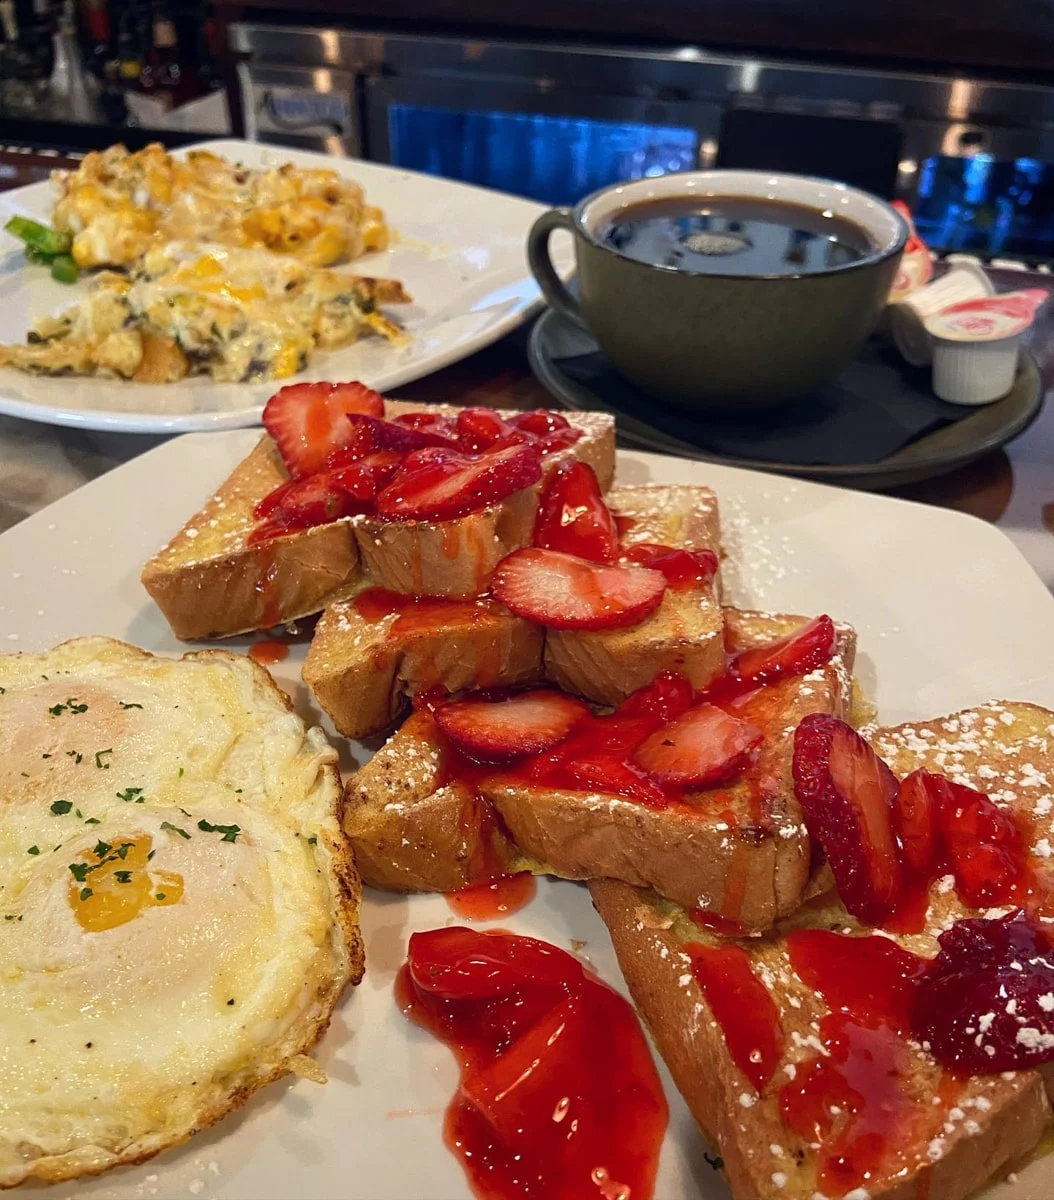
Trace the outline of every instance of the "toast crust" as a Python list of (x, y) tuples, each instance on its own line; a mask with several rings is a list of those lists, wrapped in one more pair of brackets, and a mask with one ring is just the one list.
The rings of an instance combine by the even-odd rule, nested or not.
[(454, 892), (512, 867), (517, 855), (495, 820), (490, 806), (469, 787), (462, 784), (443, 784), (440, 777), (440, 745), (434, 724), (426, 712), (413, 713), (391, 740), (349, 780), (345, 788), (343, 826), (363, 882), (379, 889), (401, 892)]
[[(630, 993), (677, 1085), (707, 1140), (720, 1155), (735, 1200), (813, 1200), (817, 1193), (810, 1149), (783, 1125), (774, 1096), (759, 1097), (729, 1056), (723, 1035), (692, 975), (682, 927), (652, 894), (613, 880), (594, 880), (588, 885), (595, 906), (606, 924)], [(1022, 1071), (1009, 1080), (996, 1076), (973, 1082), (957, 1102), (958, 1121), (944, 1121), (951, 1113), (936, 1114), (932, 1138), (917, 1147), (905, 1179), (883, 1179), (850, 1196), (879, 1200), (963, 1200), (999, 1173), (1020, 1162), (1036, 1147), (1052, 1116), (1039, 1073)], [(776, 990), (785, 1022), (791, 995), (803, 1006), (817, 1001), (799, 982), (792, 992), (778, 977)], [(755, 953), (789, 974), (776, 936), (759, 939)], [(810, 1057), (815, 1051), (803, 1045), (786, 1064)], [(705, 932), (697, 929), (689, 940), (713, 943)], [(942, 1152), (935, 1162), (928, 1157), (931, 1143)], [(816, 1037), (811, 1027), (802, 1028), (799, 1038)], [(777, 1072), (774, 1084), (787, 1080), (787, 1073)]]
[(482, 599), (454, 607), (439, 627), (401, 629), (395, 613), (376, 621), (360, 616), (352, 599), (330, 606), (319, 621), (302, 670), (302, 678), (339, 732), (350, 738), (359, 738), (388, 726), (402, 710), (407, 697), (440, 685), (448, 694), (471, 688), (530, 685), (541, 681), (543, 634), (541, 627), (517, 617), (493, 600)]
[[(658, 611), (631, 628), (594, 632), (547, 630), (545, 652), (546, 677), (564, 689), (601, 704), (616, 704), (666, 669), (684, 674), (696, 689), (702, 689), (724, 666), (723, 620), (719, 604), (718, 579), (686, 591), (667, 590)], [(719, 553), (719, 519), (717, 497), (708, 487), (646, 485), (614, 488), (606, 499), (621, 528), (623, 545), (651, 542), (689, 550), (708, 549)]]
[[(250, 546), (254, 506), (289, 477), (274, 442), (266, 434), (207, 502), (143, 568), (142, 583), (181, 640), (195, 640), (231, 636), (285, 624), (323, 610), (330, 603), (354, 594), (364, 571), (377, 586), (423, 594), (470, 596), (485, 589), (497, 560), (529, 542), (540, 488), (524, 489), (497, 507), (456, 521), (400, 523), (353, 517), (295, 532)], [(569, 421), (584, 433), (575, 445), (546, 459), (546, 467), (576, 457), (591, 464), (606, 488), (614, 475), (614, 421), (603, 413), (570, 414)], [(427, 409), (451, 416), (458, 408), (386, 400), (386, 416)]]
[[(549, 864), (563, 877), (585, 879), (603, 876), (653, 888), (685, 907), (706, 909), (745, 931), (760, 931), (797, 907), (808, 883), (809, 843), (790, 777), (791, 740), (795, 726), (809, 712), (824, 712), (844, 718), (850, 712), (855, 636), (847, 626), (839, 626), (836, 655), (823, 669), (765, 688), (765, 711), (744, 714), (766, 732), (755, 763), (737, 784), (688, 796), (685, 803), (658, 811), (616, 796), (530, 787), (501, 775), (482, 781), (483, 794), (493, 803), (514, 842), (530, 857)], [(806, 619), (725, 610), (731, 649), (760, 645), (790, 633)]]
[[(828, 1009), (791, 969), (783, 936), (794, 928), (823, 928), (849, 934), (873, 932), (856, 924), (831, 893), (817, 895), (766, 936), (738, 943), (748, 954), (755, 975), (774, 998), (788, 1043), (773, 1081), (758, 1095), (730, 1057), (723, 1034), (693, 976), (686, 943), (714, 944), (713, 936), (690, 921), (680, 908), (620, 882), (599, 879), (589, 884), (594, 903), (608, 927), (628, 986), (697, 1122), (721, 1154), (736, 1200), (812, 1200), (816, 1190), (814, 1147), (802, 1143), (781, 1121), (776, 1092), (801, 1061), (815, 1055), (818, 1022)], [(967, 1078), (949, 1108), (938, 1105), (932, 1129), (899, 1151), (885, 1175), (859, 1192), (870, 1200), (962, 1200), (1032, 1153), (1053, 1118), (1044, 1080), (1050, 1069)], [(1054, 805), (1054, 713), (1034, 705), (996, 702), (936, 720), (874, 731), (870, 740), (899, 777), (921, 766), (985, 791), (998, 803), (1030, 819), (1036, 848), (1049, 833)], [(939, 880), (931, 891), (924, 932), (893, 937), (908, 950), (929, 958), (936, 952), (938, 935), (960, 917), (977, 914), (961, 905), (952, 887)], [(914, 1090), (924, 1095), (938, 1095), (939, 1069), (922, 1047), (908, 1041)], [(1050, 859), (1037, 848), (1035, 869), (1047, 888), (1054, 880)]]
[(255, 545), (248, 544), (253, 505), (286, 479), (285, 469), (272, 441), (265, 436), (205, 505), (143, 569), (142, 582), (180, 640), (194, 640), (228, 636), (287, 623), (313, 613), (353, 590), (359, 577), (359, 552), (348, 519), (298, 532)]

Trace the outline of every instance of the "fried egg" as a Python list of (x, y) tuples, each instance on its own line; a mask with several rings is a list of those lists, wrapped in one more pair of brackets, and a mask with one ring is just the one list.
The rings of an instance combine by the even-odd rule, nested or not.
[(334, 752), (319, 729), (306, 727), (265, 671), (241, 656), (213, 650), (165, 660), (106, 638), (84, 638), (43, 653), (0, 656), (0, 1188), (34, 1177), (53, 1182), (145, 1159), (217, 1120), (261, 1086), (290, 1070), (308, 1069), (303, 1057), (322, 1035), (344, 986), (362, 976), (358, 879), (339, 827), (340, 788)]

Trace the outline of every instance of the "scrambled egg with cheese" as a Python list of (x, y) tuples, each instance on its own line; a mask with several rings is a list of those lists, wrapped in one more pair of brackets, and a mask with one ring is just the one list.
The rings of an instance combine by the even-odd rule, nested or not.
[(173, 158), (157, 143), (131, 154), (121, 145), (87, 155), (76, 171), (55, 171), (52, 177), (59, 194), (53, 213), (54, 227), (73, 236), (72, 256), (80, 268), (127, 267), (137, 263), (153, 244), (192, 239), (243, 249), (261, 249), (293, 257), (310, 266), (330, 266), (388, 246), (389, 233), (380, 209), (366, 205), (362, 187), (332, 170), (301, 168), (289, 163), (273, 168), (248, 169), (207, 151), (191, 151), (182, 159)]
[(258, 1088), (290, 1070), (317, 1077), (321, 1070), (305, 1056), (322, 1034), (345, 985), (362, 977), (357, 877), (339, 826), (340, 788), (334, 752), (319, 729), (306, 727), (264, 671), (241, 656), (212, 651), (164, 660), (107, 638), (84, 638), (42, 654), (0, 655), (0, 1189), (34, 1178), (52, 1182), (147, 1158), (222, 1117)]
[(193, 242), (174, 242), (149, 248), (136, 271), (126, 275), (108, 271), (95, 276), (85, 300), (62, 314), (36, 322), (26, 345), (0, 347), (0, 363), (47, 375), (104, 375), (146, 382), (171, 382), (192, 374), (207, 374), (216, 380), (236, 382), (287, 378), (304, 369), (316, 348), (333, 349), (348, 345), (369, 331), (399, 342), (401, 330), (379, 310), (379, 305), (410, 300), (398, 281), (367, 278), (309, 266), (295, 257)]

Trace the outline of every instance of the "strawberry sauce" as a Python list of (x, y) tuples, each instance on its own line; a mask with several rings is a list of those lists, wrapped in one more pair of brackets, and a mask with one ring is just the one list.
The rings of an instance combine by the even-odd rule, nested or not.
[(496, 920), (519, 911), (532, 901), (537, 891), (536, 878), (529, 872), (522, 872), (510, 875), (504, 874), (469, 886), (447, 896), (448, 903), (453, 912), (465, 920), (476, 921)]
[(484, 618), (486, 614), (479, 604), (473, 601), (458, 600), (440, 596), (416, 596), (372, 586), (359, 593), (354, 600), (355, 611), (366, 620), (375, 622), (397, 613), (389, 634), (394, 639), (419, 633), (429, 633), (441, 626), (474, 623)]
[(285, 660), (289, 653), (289, 644), (278, 640), (270, 639), (255, 643), (249, 648), (247, 655), (251, 660), (261, 665), (273, 665)]
[(412, 935), (407, 960), (396, 981), (396, 997), (406, 1015), (451, 1048), (460, 1066), (460, 1084), (445, 1116), (445, 1142), (462, 1164), (474, 1194), (482, 1200), (649, 1200), (668, 1114), (661, 1085), (637, 1019), (626, 1001), (590, 974), (571, 955), (536, 939), (456, 927)]
[[(897, 1149), (929, 1140), (939, 1131), (958, 1086), (938, 1072), (936, 1084), (904, 1039), (910, 1032), (917, 985), (927, 970), (927, 962), (882, 936), (850, 937), (822, 930), (803, 930), (790, 933), (787, 942), (791, 965), (804, 983), (822, 996), (831, 1012), (820, 1022), (819, 1037), (825, 1052), (799, 1065), (794, 1079), (783, 1086), (779, 1095), (781, 1113), (788, 1126), (807, 1142), (821, 1142), (817, 1180), (820, 1191), (835, 1198), (894, 1169)], [(931, 1103), (935, 1085), (944, 1103)]]
[(698, 944), (688, 944), (685, 949), (691, 959), (693, 974), (722, 1030), (732, 1059), (758, 1092), (762, 1091), (773, 1075), (783, 1055), (784, 1037), (776, 1005), (769, 991), (753, 972), (748, 954), (739, 946), (708, 947)]

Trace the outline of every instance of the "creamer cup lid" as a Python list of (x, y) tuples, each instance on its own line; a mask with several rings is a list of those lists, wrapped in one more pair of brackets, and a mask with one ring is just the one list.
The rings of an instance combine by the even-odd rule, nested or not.
[(897, 273), (890, 291), (888, 302), (894, 304), (901, 300), (907, 295), (928, 283), (933, 276), (933, 264), (930, 252), (917, 233), (910, 210), (903, 201), (893, 201), (892, 206), (904, 219), (908, 226), (909, 234)]
[(925, 327), (932, 336), (945, 340), (967, 342), (997, 341), (1018, 335), (1031, 325), (1036, 311), (1047, 299), (1050, 293), (1045, 289), (1028, 289), (959, 302), (925, 319)]

